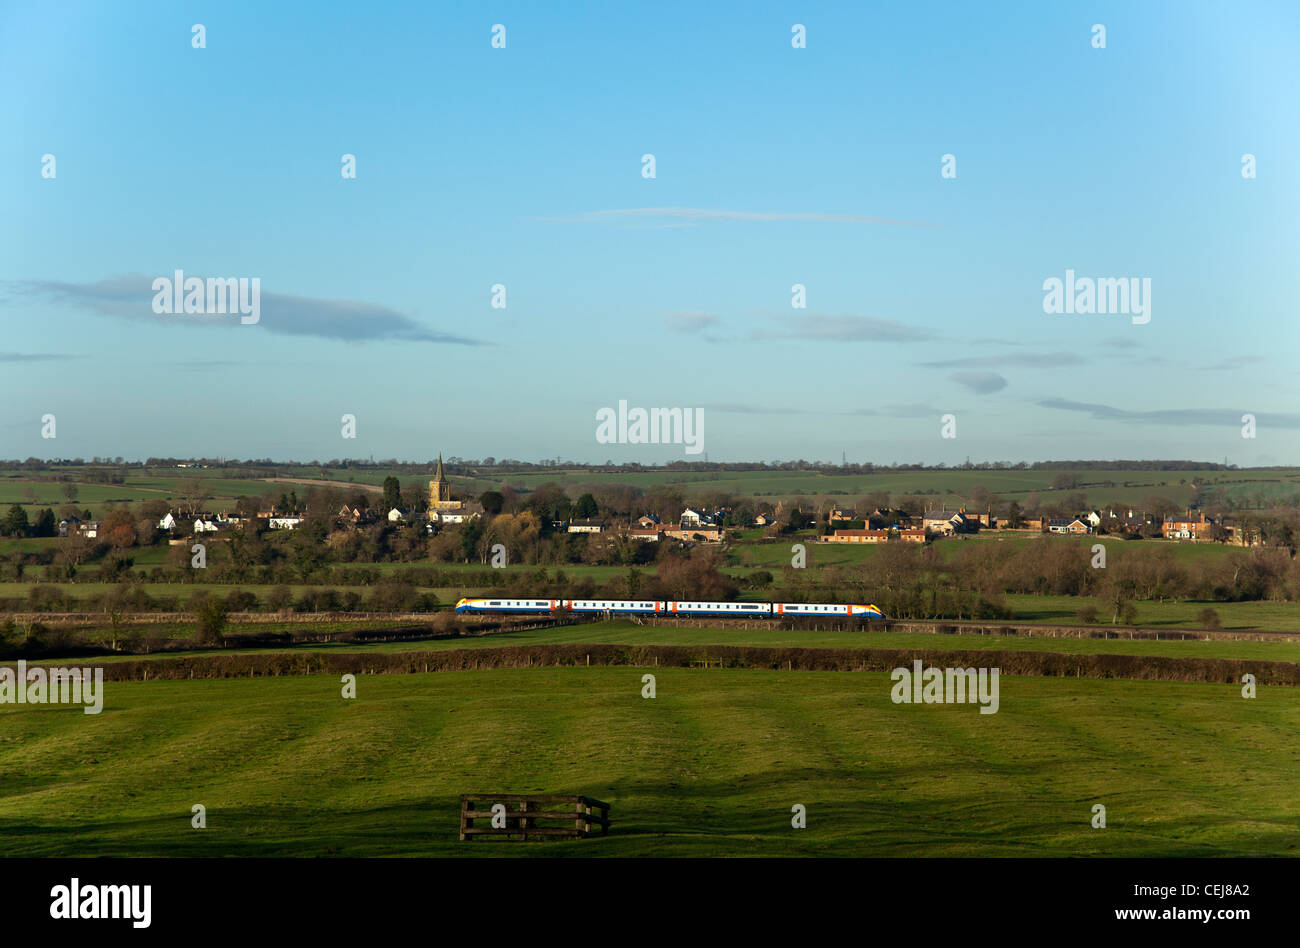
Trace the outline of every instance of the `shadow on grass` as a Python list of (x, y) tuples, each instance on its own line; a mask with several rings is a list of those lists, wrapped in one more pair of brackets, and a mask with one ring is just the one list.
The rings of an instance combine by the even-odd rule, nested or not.
[[(1017, 799), (1006, 777), (1051, 766), (988, 768), (980, 761), (954, 762), (954, 770), (980, 769), (990, 783), (1009, 787), (1004, 797), (970, 790), (969, 775), (945, 788), (930, 764), (891, 769), (888, 775), (867, 772), (851, 775), (832, 768), (789, 768), (723, 780), (625, 780), (606, 786), (552, 788), (554, 792), (583, 792), (611, 803), (612, 827), (608, 836), (556, 841), (458, 840), (459, 796), (439, 795), (421, 803), (346, 809), (286, 805), (231, 807), (208, 804), (206, 829), (193, 829), (186, 808), (162, 816), (21, 820), (0, 818), (0, 852), (9, 856), (220, 857), (655, 857), (751, 856), (756, 857), (1142, 856), (1153, 857), (1295, 855), (1297, 838), (1295, 827), (1278, 818), (1275, 829), (1255, 830), (1263, 821), (1256, 817), (1200, 814), (1195, 819), (1161, 820), (1114, 805), (1109, 828), (1100, 832), (1089, 827), (1087, 795), (1059, 789), (1048, 799)], [(807, 829), (791, 827), (792, 805), (807, 807)], [(476, 781), (465, 790), (483, 790), (486, 781)], [(860, 790), (844, 790), (848, 781), (861, 782)], [(833, 784), (832, 794), (818, 789)]]

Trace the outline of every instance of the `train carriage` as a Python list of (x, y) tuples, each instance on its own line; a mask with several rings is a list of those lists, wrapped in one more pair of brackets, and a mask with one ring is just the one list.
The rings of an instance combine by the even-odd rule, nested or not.
[(577, 613), (601, 613), (606, 612), (618, 614), (654, 614), (660, 611), (661, 602), (644, 600), (640, 601), (608, 600), (560, 600), (563, 606)]
[(769, 616), (771, 612), (771, 603), (736, 602), (678, 601), (669, 601), (665, 604), (667, 614), (682, 615), (712, 615), (737, 617), (748, 616)]

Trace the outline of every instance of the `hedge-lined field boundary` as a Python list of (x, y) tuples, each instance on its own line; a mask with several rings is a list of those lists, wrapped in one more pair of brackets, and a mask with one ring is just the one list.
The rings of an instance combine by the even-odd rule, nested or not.
[(767, 647), (586, 644), (577, 643), (414, 652), (220, 654), (112, 662), (103, 664), (105, 681), (142, 681), (202, 678), (269, 677), (321, 674), (396, 674), (564, 666), (620, 666), (682, 668), (703, 666), (710, 668), (831, 671), (888, 671), (920, 660), (924, 667), (1000, 668), (1002, 674), (1047, 677), (1076, 677), (1211, 683), (1240, 683), (1243, 675), (1250, 672), (1260, 684), (1300, 686), (1300, 663), (1240, 659), (1178, 658), (1116, 654), (1088, 655), (1025, 651)]
[(865, 635), (877, 630), (913, 634), (947, 634), (1051, 638), (1079, 638), (1166, 641), (1245, 641), (1300, 642), (1300, 633), (1248, 629), (1228, 630), (1160, 628), (1101, 625), (1089, 626), (1030, 623), (1001, 620), (982, 621), (962, 620), (866, 620), (807, 617), (785, 617), (774, 619), (719, 617), (639, 616), (622, 617), (646, 626), (739, 629), (777, 628), (786, 631), (862, 631)]

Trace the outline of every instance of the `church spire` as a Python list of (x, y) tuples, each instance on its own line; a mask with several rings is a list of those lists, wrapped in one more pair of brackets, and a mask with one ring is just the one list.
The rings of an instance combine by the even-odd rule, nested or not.
[(429, 491), (429, 508), (434, 510), (460, 506), (460, 504), (452, 499), (451, 488), (445, 477), (442, 458), (440, 453), (434, 477), (430, 482)]

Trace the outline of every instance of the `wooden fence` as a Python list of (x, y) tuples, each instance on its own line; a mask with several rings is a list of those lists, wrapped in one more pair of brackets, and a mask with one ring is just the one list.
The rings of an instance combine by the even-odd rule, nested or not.
[[(560, 837), (585, 838), (591, 835), (593, 826), (599, 826), (601, 835), (607, 834), (610, 823), (609, 804), (583, 795), (562, 795), (469, 794), (461, 796), (460, 840), (488, 837), (515, 838), (522, 840)], [(504, 826), (494, 826), (492, 807), (499, 804), (505, 808)], [(601, 810), (598, 816), (593, 810)]]

